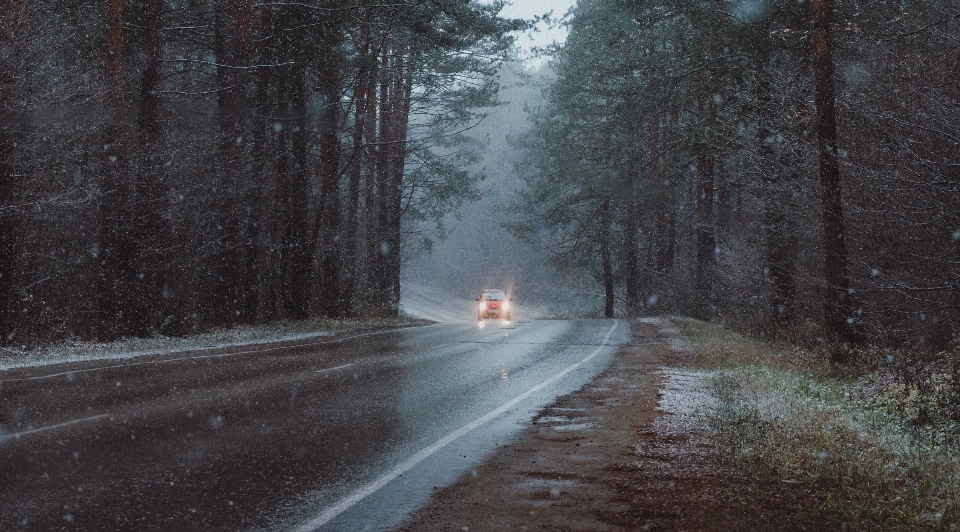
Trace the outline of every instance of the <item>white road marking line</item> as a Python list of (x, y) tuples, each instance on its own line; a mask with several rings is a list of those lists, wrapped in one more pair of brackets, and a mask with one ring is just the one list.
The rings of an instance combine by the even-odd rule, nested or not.
[(424, 460), (464, 435), (496, 418), (525, 400), (538, 391), (554, 383), (598, 355), (607, 345), (609, 338), (618, 325), (619, 321), (615, 321), (606, 335), (601, 345), (585, 358), (570, 366), (483, 416), (443, 437), (432, 445), (415, 454), (375, 480), (363, 486), (333, 506), (329, 507), (316, 517), (297, 528), (297, 532), (311, 532), (329, 522), (368, 496), (374, 493)]
[(24, 436), (56, 429), (68, 426), (111, 416), (108, 414), (101, 414), (85, 418), (77, 419), (53, 425), (22, 431), (16, 432), (12, 434), (4, 435), (0, 435), (0, 442), (9, 439), (18, 439), (22, 436)]
[[(13, 382), (37, 380), (61, 376), (127, 367), (165, 363), (190, 360), (257, 354), (280, 350), (336, 343), (357, 338), (415, 328), (423, 326), (406, 327), (377, 331), (341, 338), (309, 343), (303, 343), (290, 346), (285, 346), (256, 350), (208, 355), (202, 355), (150, 361), (135, 362), (68, 371), (39, 376), (7, 379), (0, 378), (1, 382)], [(162, 353), (153, 353), (140, 356), (155, 356), (162, 355)]]
[(315, 370), (316, 373), (323, 373), (333, 371), (356, 365), (353, 363), (348, 363), (350, 364), (345, 364), (343, 365), (325, 369), (319, 370)]

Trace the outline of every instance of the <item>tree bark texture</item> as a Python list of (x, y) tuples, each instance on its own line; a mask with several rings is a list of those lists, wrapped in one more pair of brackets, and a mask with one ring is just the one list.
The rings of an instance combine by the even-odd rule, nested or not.
[(649, 163), (651, 188), (656, 197), (653, 216), (654, 234), (652, 245), (654, 261), (652, 266), (656, 273), (661, 275), (665, 274), (671, 269), (673, 260), (672, 245), (672, 238), (669, 228), (668, 202), (663, 181), (663, 170), (664, 164), (661, 152), (661, 125), (662, 117), (658, 114), (653, 114), (648, 125), (647, 148), (650, 159)]
[(407, 43), (394, 43), (383, 51), (380, 104), (381, 109), (380, 134), (378, 141), (376, 219), (375, 241), (371, 243), (371, 252), (374, 256), (372, 276), (373, 296), (382, 313), (397, 315), (399, 311), (402, 228), (403, 202), (403, 188), (414, 62), (413, 51)]
[(400, 58), (398, 66), (399, 74), (395, 80), (394, 93), (396, 97), (393, 107), (397, 109), (393, 132), (393, 141), (394, 147), (390, 169), (388, 192), (390, 196), (388, 225), (382, 229), (387, 236), (388, 250), (386, 257), (390, 299), (388, 308), (391, 315), (398, 316), (401, 292), (400, 279), (402, 264), (402, 253), (403, 187), (407, 154), (408, 131), (411, 105), (413, 68), (415, 59), (411, 47), (407, 46)]
[[(231, 91), (229, 105), (229, 111), (233, 137), (231, 148), (232, 175), (238, 182), (238, 263), (234, 265), (237, 272), (237, 290), (240, 302), (236, 309), (241, 322), (251, 324), (256, 322), (259, 299), (256, 270), (259, 263), (257, 242), (259, 237), (259, 182), (248, 163), (247, 148), (250, 144), (247, 137), (248, 129), (249, 102), (247, 93), (250, 77), (251, 40), (253, 7), (252, 0), (234, 0), (233, 5), (234, 18), (232, 48)], [(269, 22), (269, 12), (265, 12), (265, 19)]]
[(360, 224), (363, 234), (357, 244), (358, 251), (364, 258), (364, 278), (356, 280), (357, 288), (356, 298), (362, 297), (362, 305), (365, 310), (376, 301), (371, 297), (375, 290), (374, 273), (377, 266), (379, 244), (378, 229), (378, 181), (382, 157), (382, 133), (379, 129), (384, 109), (382, 102), (382, 88), (386, 86), (385, 82), (384, 67), (379, 60), (380, 50), (378, 49), (371, 57), (373, 71), (368, 88), (368, 107), (365, 127), (367, 143), (367, 162), (364, 174), (364, 207), (363, 218)]
[(16, 328), (16, 306), (15, 275), (17, 271), (19, 254), (17, 244), (20, 221), (17, 205), (16, 156), (16, 128), (13, 105), (15, 82), (10, 51), (15, 48), (22, 6), (19, 0), (0, 0), (0, 48), (9, 52), (0, 58), (0, 346), (6, 346), (13, 340)]
[(231, 325), (240, 321), (243, 295), (240, 290), (240, 267), (241, 261), (240, 222), (237, 209), (238, 177), (235, 173), (238, 155), (236, 136), (234, 100), (237, 91), (233, 88), (235, 55), (231, 52), (234, 6), (230, 0), (214, 0), (214, 51), (217, 63), (217, 108), (220, 140), (212, 174), (216, 176), (214, 191), (217, 208), (216, 229), (217, 239), (214, 252), (214, 282), (215, 288), (210, 313), (216, 324)]
[(838, 159), (836, 112), (834, 81), (833, 42), (831, 27), (833, 12), (833, 0), (811, 0), (810, 7), (813, 24), (812, 45), (815, 88), (816, 125), (819, 159), (819, 171), (821, 187), (824, 248), (824, 279), (827, 287), (824, 302), (824, 321), (827, 332), (833, 342), (844, 343), (852, 340), (851, 314), (849, 300), (849, 275), (847, 269), (847, 254), (845, 244), (842, 193)]
[(391, 60), (391, 46), (389, 42), (381, 51), (379, 92), (378, 99), (378, 136), (375, 145), (375, 158), (372, 178), (373, 182), (368, 188), (375, 193), (370, 199), (368, 216), (371, 222), (368, 234), (368, 256), (371, 263), (369, 270), (370, 299), (373, 305), (383, 310), (387, 307), (389, 287), (386, 267), (387, 246), (385, 229), (389, 217), (387, 190), (389, 186), (390, 165), (393, 147), (392, 126), (395, 110), (390, 107), (393, 100), (390, 89), (395, 85), (391, 82), (395, 74), (395, 62)]
[(712, 156), (708, 154), (701, 154), (697, 160), (696, 203), (697, 227), (696, 254), (696, 315), (702, 319), (708, 319), (711, 313), (713, 280), (716, 258), (716, 243), (714, 231), (713, 206), (714, 186), (714, 161)]
[(288, 316), (293, 319), (301, 320), (309, 318), (312, 280), (312, 263), (313, 249), (309, 237), (309, 173), (306, 95), (306, 71), (299, 66), (293, 84), (291, 98), (293, 105), (294, 126), (291, 134), (293, 162), (289, 200), (290, 218), (290, 239), (288, 243), (288, 250), (290, 261)]
[(321, 160), (319, 168), (320, 195), (317, 210), (317, 217), (314, 230), (317, 236), (313, 239), (317, 244), (319, 255), (318, 288), (319, 306), (321, 313), (329, 317), (342, 317), (344, 308), (341, 291), (341, 250), (342, 200), (340, 196), (341, 160), (340, 122), (341, 118), (339, 93), (341, 88), (338, 73), (330, 58), (325, 58), (322, 68), (325, 74), (321, 82), (321, 91), (324, 97), (323, 107), (320, 113), (320, 146)]
[[(269, 102), (270, 74), (266, 67), (258, 66), (256, 70), (253, 104), (258, 118), (251, 124), (252, 150), (252, 162), (250, 170), (250, 181), (245, 192), (244, 203), (244, 212), (247, 222), (244, 260), (241, 284), (245, 291), (243, 315), (245, 323), (253, 323), (273, 318), (270, 287), (272, 276), (269, 245), (262, 242), (264, 234), (271, 236), (276, 234), (266, 223), (261, 205), (267, 202), (266, 191), (274, 188), (265, 186), (267, 161), (269, 149), (267, 143), (267, 113), (272, 107)], [(268, 0), (262, 5), (257, 40), (263, 44), (272, 33), (272, 0)], [(268, 65), (272, 59), (271, 47), (261, 44), (257, 54), (260, 65)]]
[(166, 218), (168, 189), (165, 175), (163, 150), (165, 126), (163, 100), (161, 94), (164, 88), (164, 45), (163, 32), (165, 4), (164, 0), (149, 0), (145, 7), (143, 24), (147, 42), (147, 63), (142, 76), (139, 124), (139, 134), (142, 159), (139, 165), (134, 232), (138, 252), (137, 284), (131, 318), (135, 334), (142, 337), (171, 321), (166, 304), (170, 299), (165, 276), (167, 270), (166, 255), (173, 232)]
[(627, 311), (631, 316), (639, 313), (642, 308), (642, 303), (640, 291), (639, 222), (639, 208), (636, 195), (637, 168), (634, 162), (634, 149), (628, 149), (629, 161), (626, 170), (626, 187), (627, 215), (624, 231), (624, 244), (626, 248), (625, 258), (626, 264), (625, 281), (626, 301)]
[(373, 76), (370, 54), (370, 18), (371, 12), (369, 8), (364, 12), (360, 33), (359, 54), (361, 63), (354, 88), (355, 114), (347, 201), (348, 209), (344, 232), (344, 263), (343, 276), (341, 280), (342, 288), (343, 312), (348, 316), (352, 317), (356, 315), (357, 305), (355, 300), (360, 269), (357, 260), (360, 254), (360, 239), (359, 216), (361, 197), (361, 184), (364, 161), (364, 136), (367, 123), (367, 112), (370, 80)]
[(765, 25), (761, 30), (761, 45), (757, 52), (755, 70), (758, 76), (756, 84), (757, 116), (757, 146), (761, 178), (763, 213), (762, 225), (764, 242), (765, 273), (771, 285), (769, 305), (772, 325), (779, 326), (789, 325), (794, 321), (796, 296), (795, 274), (798, 249), (798, 238), (794, 221), (788, 214), (781, 169), (773, 145), (773, 124), (776, 114), (771, 104), (771, 82), (769, 78), (769, 46), (768, 29)]
[(598, 241), (601, 263), (601, 271), (602, 281), (604, 288), (604, 318), (613, 318), (614, 314), (615, 300), (613, 268), (610, 245), (610, 207), (609, 200), (601, 206), (601, 210), (599, 214), (599, 228), (600, 232)]
[[(274, 271), (273, 280), (273, 291), (275, 295), (270, 314), (277, 317), (287, 316), (292, 288), (290, 270), (290, 250), (293, 240), (293, 229), (291, 219), (291, 184), (289, 159), (290, 155), (290, 129), (281, 124), (277, 133), (275, 146), (276, 176), (274, 204), (270, 212), (271, 235), (279, 245), (274, 246), (271, 259)], [(282, 116), (289, 116), (290, 112), (287, 102), (290, 95), (286, 78), (281, 76), (277, 81), (277, 101), (282, 102), (279, 111)]]
[(129, 295), (137, 281), (135, 273), (135, 250), (133, 245), (130, 201), (131, 196), (127, 123), (127, 105), (125, 95), (123, 71), (123, 21), (122, 0), (107, 0), (107, 35), (108, 51), (105, 66), (107, 77), (106, 101), (111, 117), (105, 136), (104, 169), (100, 189), (100, 230), (98, 250), (99, 267), (97, 293), (98, 323), (98, 338), (102, 341), (112, 340), (130, 332), (130, 322), (124, 312), (129, 308)]

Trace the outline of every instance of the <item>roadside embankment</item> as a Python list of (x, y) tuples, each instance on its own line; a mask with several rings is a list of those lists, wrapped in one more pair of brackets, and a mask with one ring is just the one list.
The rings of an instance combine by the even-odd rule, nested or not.
[[(746, 488), (772, 483), (796, 486), (814, 505), (808, 520), (812, 526), (816, 517), (850, 530), (953, 530), (960, 527), (960, 464), (950, 423), (918, 423), (914, 410), (917, 403), (940, 402), (940, 412), (950, 406), (946, 396), (932, 384), (957, 386), (945, 373), (918, 383), (903, 379), (904, 362), (889, 354), (879, 358), (868, 350), (853, 354), (858, 363), (843, 367), (832, 366), (824, 353), (754, 340), (696, 320), (680, 319), (675, 321), (694, 355), (691, 364), (707, 370), (705, 382), (713, 403), (703, 411), (710, 441), (751, 481)], [(926, 405), (929, 419), (936, 418), (937, 405)]]

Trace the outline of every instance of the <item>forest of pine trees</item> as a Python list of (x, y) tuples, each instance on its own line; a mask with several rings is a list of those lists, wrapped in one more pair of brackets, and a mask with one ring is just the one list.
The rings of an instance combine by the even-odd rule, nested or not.
[[(530, 23), (499, 17), (503, 2), (437, 1), (65, 0), (36, 3), (0, 0), (0, 344), (24, 345), (75, 337), (105, 341), (127, 336), (180, 335), (207, 328), (321, 316), (334, 318), (398, 314), (401, 268), (411, 226), (439, 218), (477, 194), (476, 147), (464, 134), (497, 99), (497, 71), (510, 56), (511, 34)], [(523, 154), (516, 168), (527, 187), (516, 197), (508, 227), (517, 236), (548, 249), (564, 268), (586, 268), (603, 286), (605, 315), (674, 312), (731, 323), (767, 335), (941, 348), (956, 343), (960, 329), (960, 3), (923, 0), (871, 3), (854, 0), (581, 0), (570, 16), (568, 41), (553, 51), (556, 77), (532, 111), (532, 129), (514, 142)]]
[(461, 134), (497, 96), (496, 71), (509, 53), (513, 32), (526, 23), (500, 18), (501, 2), (325, 0), (306, 2), (231, 0), (59, 0), (48, 2), (0, 1), (0, 345), (21, 345), (74, 337), (106, 341), (126, 336), (179, 335), (211, 327), (318, 316), (345, 317), (397, 314), (405, 225), (438, 218), (474, 193), (477, 176), (466, 170), (474, 157)]
[(674, 312), (723, 321), (755, 332), (841, 344), (866, 340), (880, 345), (918, 345), (939, 349), (956, 344), (960, 330), (960, 3), (933, 1), (864, 2), (857, 0), (694, 0), (580, 0), (571, 15), (569, 40), (555, 51), (557, 80), (544, 90), (544, 103), (533, 111), (534, 128), (521, 139), (526, 154), (517, 167), (528, 187), (514, 200), (520, 216), (508, 226), (516, 235), (545, 244), (561, 263), (589, 268), (607, 292), (606, 313)]

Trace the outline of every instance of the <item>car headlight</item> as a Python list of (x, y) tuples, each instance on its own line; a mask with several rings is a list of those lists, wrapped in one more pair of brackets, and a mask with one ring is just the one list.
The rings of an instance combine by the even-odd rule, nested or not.
[(505, 310), (509, 310), (510, 306), (510, 304), (508, 301), (504, 301), (502, 305), (502, 310), (507, 311)]
[(479, 305), (479, 309), (482, 310), (486, 310), (487, 306), (486, 302), (480, 302)]

